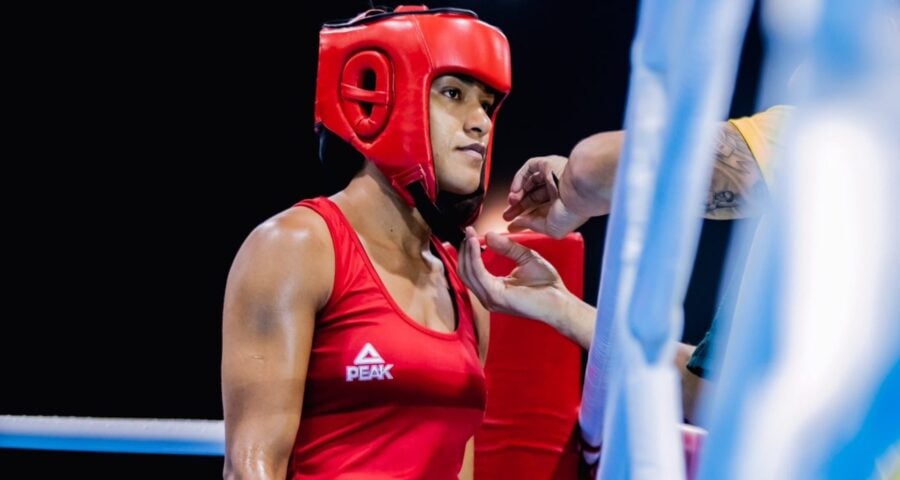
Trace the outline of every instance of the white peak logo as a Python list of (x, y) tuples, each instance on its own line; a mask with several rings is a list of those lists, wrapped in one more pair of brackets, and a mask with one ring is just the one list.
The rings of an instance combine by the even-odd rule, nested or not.
[(354, 365), (350, 365), (346, 366), (346, 382), (359, 381), (384, 380), (390, 380), (394, 377), (389, 373), (394, 364), (385, 364), (384, 360), (371, 343), (367, 342), (357, 355), (354, 361)]

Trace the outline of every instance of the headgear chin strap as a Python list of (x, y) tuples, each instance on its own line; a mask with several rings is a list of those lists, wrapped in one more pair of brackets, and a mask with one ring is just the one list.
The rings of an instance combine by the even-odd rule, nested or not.
[(429, 94), (432, 82), (439, 75), (460, 74), (478, 81), (497, 92), (500, 99), (490, 116), (493, 123), (501, 102), (511, 88), (511, 68), (508, 40), (498, 29), (479, 20), (474, 12), (452, 8), (430, 9), (424, 6), (399, 6), (392, 12), (370, 10), (347, 22), (325, 24), (320, 33), (320, 40), (315, 115), (317, 129), (325, 128), (350, 144), (386, 176), (394, 189), (408, 204), (417, 208), (440, 239), (451, 242), (451, 236), (462, 238), (461, 226), (471, 223), (480, 211), (480, 199), (489, 184), (492, 140), (487, 144), (480, 191), (461, 200), (469, 212), (461, 221), (461, 213), (449, 213), (459, 209), (439, 202), (430, 138), (429, 119)]
[(473, 223), (480, 213), (484, 197), (484, 170), (482, 170), (482, 180), (477, 190), (470, 194), (461, 195), (445, 191), (439, 191), (437, 200), (433, 202), (428, 199), (420, 183), (410, 184), (409, 190), (414, 199), (416, 207), (435, 235), (442, 240), (458, 247), (465, 238), (464, 227)]

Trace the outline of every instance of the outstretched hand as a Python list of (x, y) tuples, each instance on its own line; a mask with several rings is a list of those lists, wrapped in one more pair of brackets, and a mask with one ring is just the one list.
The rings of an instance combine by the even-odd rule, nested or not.
[(508, 226), (511, 233), (527, 229), (546, 234), (554, 238), (561, 238), (583, 224), (589, 218), (573, 213), (560, 199), (560, 179), (563, 175), (568, 161), (566, 157), (552, 155), (541, 157), (534, 157), (528, 160), (514, 176), (508, 196), (508, 207), (503, 213), (503, 219), (513, 222)]
[(561, 176), (568, 161), (566, 157), (555, 155), (534, 157), (524, 163), (514, 176), (507, 199), (508, 207), (503, 213), (503, 218), (508, 221), (524, 213), (546, 204), (558, 197), (557, 179)]
[(475, 230), (470, 226), (466, 230), (466, 238), (460, 249), (459, 273), (465, 283), (486, 308), (492, 311), (520, 316), (542, 321), (554, 327), (563, 304), (571, 294), (566, 289), (557, 271), (548, 261), (532, 250), (512, 241), (508, 237), (492, 232), (487, 233), (486, 238), (487, 247), (495, 252), (514, 261), (516, 266), (506, 277), (496, 277), (487, 271), (482, 260), (480, 246)]

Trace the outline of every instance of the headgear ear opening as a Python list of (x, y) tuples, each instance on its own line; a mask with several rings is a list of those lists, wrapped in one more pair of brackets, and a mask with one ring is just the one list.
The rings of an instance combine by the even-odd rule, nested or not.
[(346, 118), (355, 134), (364, 140), (371, 140), (378, 136), (387, 124), (391, 113), (392, 101), (391, 87), (392, 83), (390, 62), (383, 53), (371, 49), (354, 54), (347, 62), (341, 75), (341, 107)]

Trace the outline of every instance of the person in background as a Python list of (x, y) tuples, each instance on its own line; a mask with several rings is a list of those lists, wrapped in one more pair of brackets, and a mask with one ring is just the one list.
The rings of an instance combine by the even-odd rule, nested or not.
[[(554, 155), (530, 158), (515, 174), (508, 196), (508, 207), (503, 214), (513, 232), (529, 229), (559, 238), (573, 231), (593, 216), (605, 215), (610, 212), (613, 187), (626, 132), (620, 130), (595, 134), (580, 141), (568, 157)], [(460, 274), (463, 280), (489, 310), (512, 314), (545, 322), (587, 350), (595, 334), (596, 308), (586, 303), (566, 289), (555, 269), (538, 254), (496, 233), (486, 233), (487, 247), (515, 261), (517, 266), (507, 277), (498, 278), (486, 271), (478, 253), (479, 246), (475, 230), (468, 227), (466, 243), (461, 250)], [(771, 177), (771, 157), (780, 146), (779, 131), (793, 109), (789, 106), (775, 106), (752, 116), (731, 120), (720, 125), (716, 144), (713, 173), (704, 207), (704, 218), (718, 220), (729, 220), (761, 215), (765, 209)], [(695, 404), (708, 379), (714, 376), (715, 367), (709, 354), (717, 326), (728, 321), (716, 317), (699, 346), (680, 344), (675, 361), (682, 378), (683, 404), (686, 420), (695, 421)], [(725, 296), (734, 295), (735, 287), (729, 284)]]

